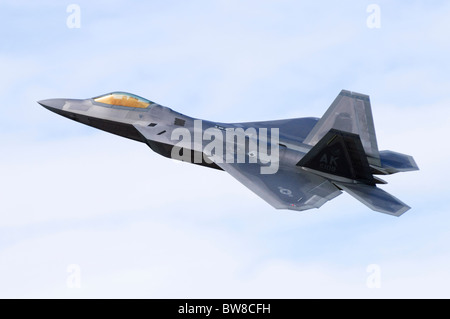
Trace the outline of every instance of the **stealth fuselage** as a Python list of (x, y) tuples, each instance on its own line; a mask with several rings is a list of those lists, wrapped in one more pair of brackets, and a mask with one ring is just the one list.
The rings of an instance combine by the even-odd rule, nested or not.
[(41, 105), (53, 112), (73, 120), (101, 130), (147, 144), (154, 151), (163, 156), (226, 171), (274, 207), (297, 210), (316, 208), (345, 191), (374, 210), (398, 216), (408, 210), (408, 206), (375, 185), (386, 183), (375, 175), (385, 175), (418, 169), (412, 157), (391, 151), (378, 151), (369, 98), (365, 95), (343, 90), (322, 118), (311, 117), (269, 121), (238, 123), (223, 123), (197, 119), (185, 115), (141, 97), (125, 92), (114, 92), (88, 99), (51, 99), (39, 101)]

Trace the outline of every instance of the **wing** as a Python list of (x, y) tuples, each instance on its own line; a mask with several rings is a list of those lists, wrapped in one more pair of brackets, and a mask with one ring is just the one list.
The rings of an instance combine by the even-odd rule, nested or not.
[(307, 172), (300, 169), (296, 170), (281, 168), (274, 174), (261, 174), (260, 169), (263, 164), (259, 163), (219, 163), (215, 163), (275, 208), (279, 209), (304, 210), (320, 207), (326, 202), (341, 194), (340, 190), (327, 180), (319, 176)]

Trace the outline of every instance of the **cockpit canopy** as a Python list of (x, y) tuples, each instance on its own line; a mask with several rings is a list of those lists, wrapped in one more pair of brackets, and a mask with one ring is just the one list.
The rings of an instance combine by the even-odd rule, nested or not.
[(113, 92), (94, 98), (94, 101), (110, 105), (114, 105), (127, 107), (140, 108), (147, 108), (152, 102), (136, 95), (124, 92)]

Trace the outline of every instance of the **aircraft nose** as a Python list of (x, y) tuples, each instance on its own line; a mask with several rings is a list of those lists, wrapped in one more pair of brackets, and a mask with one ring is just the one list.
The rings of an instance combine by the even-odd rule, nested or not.
[(67, 100), (64, 99), (45, 99), (47, 100), (42, 100), (38, 101), (39, 104), (46, 108), (50, 110), (55, 109), (62, 109)]

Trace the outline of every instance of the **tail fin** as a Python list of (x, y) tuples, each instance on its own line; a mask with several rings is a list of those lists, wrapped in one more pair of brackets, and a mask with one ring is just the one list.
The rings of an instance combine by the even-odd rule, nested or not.
[(305, 138), (304, 143), (311, 145), (316, 145), (325, 135), (330, 129), (334, 129), (359, 135), (361, 142), (370, 165), (380, 166), (380, 159), (375, 132), (370, 102), (369, 96), (353, 92), (342, 90), (331, 105), (326, 112), (313, 128), (307, 137)]
[(321, 175), (326, 174), (333, 180), (343, 180), (344, 177), (349, 182), (356, 181), (374, 186), (376, 182), (373, 176), (362, 144), (359, 136), (355, 134), (341, 131), (332, 128), (296, 165), (310, 169)]
[(395, 216), (399, 216), (411, 208), (390, 194), (375, 186), (376, 183), (384, 182), (372, 175), (373, 170), (369, 165), (368, 160), (359, 136), (355, 134), (341, 131), (332, 128), (296, 165), (307, 169), (330, 180), (334, 185), (343, 190), (373, 210)]
[(328, 179), (335, 185), (363, 203), (373, 210), (395, 216), (399, 216), (411, 208), (395, 197), (379, 188), (374, 184), (381, 183), (387, 183), (372, 174), (390, 174), (418, 169), (417, 165), (411, 156), (390, 151), (383, 151), (379, 152), (375, 132), (369, 97), (365, 95), (342, 90), (323, 116), (313, 128), (303, 142), (314, 147), (296, 164)]

